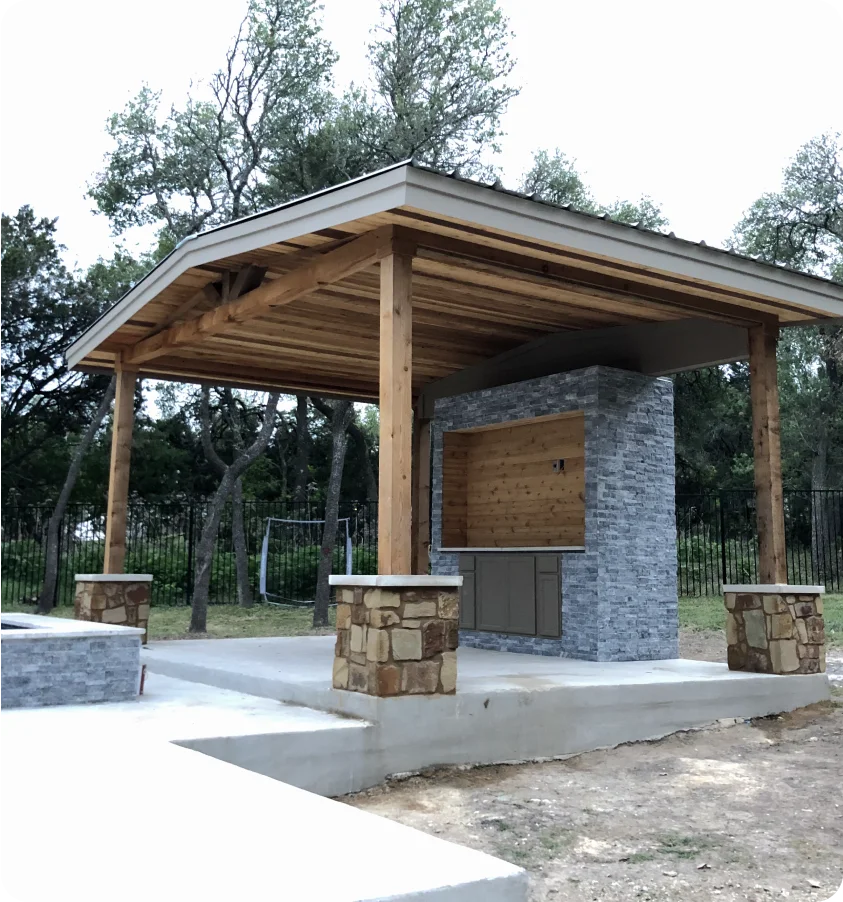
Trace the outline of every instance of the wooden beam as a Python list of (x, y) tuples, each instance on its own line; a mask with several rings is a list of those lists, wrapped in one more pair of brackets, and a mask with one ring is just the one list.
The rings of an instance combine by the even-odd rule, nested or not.
[(126, 551), (126, 531), (131, 449), (134, 414), (134, 397), (138, 371), (124, 367), (118, 360), (116, 372), (117, 381), (114, 408), (105, 537), (104, 574), (123, 573)]
[(405, 254), (389, 254), (381, 262), (380, 327), (380, 358), (379, 365), (380, 401), (378, 569), (381, 575), (410, 575), (412, 568), (411, 533), (412, 489), (411, 484), (412, 430), (412, 256)]
[[(748, 300), (746, 306), (703, 296), (683, 286), (678, 288), (667, 287), (616, 275), (580, 269), (565, 263), (556, 263), (515, 252), (503, 250), (431, 233), (396, 226), (396, 238), (414, 243), (418, 246), (416, 269), (421, 274), (432, 274), (484, 288), (526, 294), (547, 289), (561, 289), (597, 300), (627, 300), (651, 307), (672, 309), (694, 315), (723, 320), (745, 326), (755, 322), (778, 322), (776, 315), (760, 309), (766, 304), (761, 300)], [(773, 306), (790, 309), (786, 303), (771, 302)]]
[(201, 342), (204, 338), (220, 333), (232, 324), (245, 322), (273, 308), (285, 305), (324, 286), (339, 280), (373, 264), (393, 249), (393, 227), (387, 226), (369, 232), (317, 258), (309, 260), (297, 268), (250, 291), (238, 299), (226, 302), (194, 319), (182, 324), (175, 324), (158, 334), (140, 341), (128, 353), (126, 364), (135, 366), (171, 352), (180, 347)]
[(413, 471), (412, 548), (412, 574), (426, 575), (429, 571), (430, 525), (431, 455), (431, 421), (415, 416), (413, 432)]
[(779, 329), (765, 324), (749, 328), (750, 379), (758, 539), (759, 543), (759, 583), (774, 584), (787, 582), (785, 534), (780, 443), (780, 426), (777, 378), (776, 348)]

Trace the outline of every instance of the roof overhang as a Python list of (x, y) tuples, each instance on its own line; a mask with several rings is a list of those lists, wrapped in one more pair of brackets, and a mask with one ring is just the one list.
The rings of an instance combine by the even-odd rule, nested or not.
[[(184, 281), (205, 270), (205, 281), (216, 278), (221, 267), (244, 264), (249, 254), (303, 242), (306, 251), (332, 235), (359, 235), (388, 221), (437, 237), (440, 244), (457, 236), (465, 262), (465, 247), (474, 247), (477, 255), (505, 253), (518, 260), (535, 259), (538, 268), (528, 274), (540, 297), (542, 268), (564, 265), (565, 273), (583, 271), (584, 277), (610, 274), (618, 298), (626, 285), (634, 298), (648, 285), (666, 292), (713, 297), (746, 311), (746, 320), (776, 318), (782, 326), (843, 319), (843, 286), (815, 277), (768, 265), (718, 249), (555, 206), (509, 192), (404, 163), (186, 239), (71, 345), (66, 354), (70, 367), (109, 369), (107, 355), (96, 360), (97, 349), (126, 347), (163, 328), (155, 323), (164, 315), (158, 310), (132, 332), (130, 325), (144, 310), (165, 309), (164, 298)], [(457, 266), (445, 285), (457, 300), (486, 301), (489, 311), (499, 311), (506, 288), (492, 291), (487, 282), (461, 282)], [(490, 341), (472, 357), (467, 346), (440, 368), (446, 374), (497, 356), (525, 340), (501, 344), (505, 337), (505, 321), (497, 343)], [(209, 346), (200, 369), (209, 381), (264, 386), (266, 379), (236, 378), (235, 368)], [(322, 331), (335, 310), (329, 292), (320, 313), (307, 309)], [(161, 378), (178, 378), (189, 369), (164, 363), (148, 373)], [(344, 294), (370, 298), (359, 278), (343, 287)], [(549, 320), (540, 330), (542, 335), (569, 328), (563, 317), (555, 327)], [(615, 325), (608, 321), (591, 323), (587, 317), (570, 328), (581, 329)], [(357, 311), (359, 331), (364, 336), (374, 321)], [(302, 365), (293, 362), (278, 378), (281, 388), (295, 368)], [(630, 310), (618, 315), (617, 326), (630, 325)], [(333, 388), (324, 378), (314, 384), (327, 395)], [(533, 316), (525, 307), (523, 317), (525, 338)], [(359, 358), (371, 357), (370, 343), (365, 342)], [(441, 278), (435, 269), (429, 273), (420, 265), (423, 277)], [(285, 311), (298, 310), (295, 303), (278, 311), (279, 323)], [(432, 362), (428, 382), (436, 381), (438, 371)], [(676, 318), (680, 309), (674, 302), (669, 317)], [(694, 318), (698, 311), (690, 308), (686, 317)], [(588, 302), (583, 302), (583, 316), (589, 312)]]

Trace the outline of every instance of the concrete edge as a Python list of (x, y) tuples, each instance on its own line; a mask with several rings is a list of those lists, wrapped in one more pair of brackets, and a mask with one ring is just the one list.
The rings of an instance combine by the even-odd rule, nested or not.
[(461, 587), (463, 580), (462, 576), (408, 575), (330, 575), (329, 580), (330, 585), (341, 587), (380, 587), (384, 588)]
[(760, 593), (783, 594), (824, 594), (826, 590), (824, 586), (776, 584), (724, 584), (721, 590), (725, 593)]
[(2, 612), (2, 622), (21, 627), (21, 629), (3, 630), (2, 641), (29, 641), (43, 639), (119, 636), (141, 636), (146, 632), (142, 628), (86, 621), (80, 621), (34, 614)]

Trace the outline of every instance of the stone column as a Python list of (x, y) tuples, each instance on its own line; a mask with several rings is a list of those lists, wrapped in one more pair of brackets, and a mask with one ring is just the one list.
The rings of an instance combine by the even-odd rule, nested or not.
[(337, 609), (337, 638), (333, 670), (333, 688), (380, 696), (454, 694), (456, 689), (459, 604), (458, 593), (462, 577), (418, 576), (385, 576), (333, 576), (329, 579), (339, 593)]
[(147, 630), (150, 607), (150, 585), (154, 576), (147, 574), (75, 574), (76, 585), (74, 609), (74, 617), (78, 620), (141, 628), (144, 632), (142, 644), (147, 644)]
[(822, 586), (791, 586), (780, 584), (723, 585), (726, 607), (727, 659), (730, 670), (780, 674), (808, 674), (825, 672), (825, 645), (822, 596), (825, 590)]

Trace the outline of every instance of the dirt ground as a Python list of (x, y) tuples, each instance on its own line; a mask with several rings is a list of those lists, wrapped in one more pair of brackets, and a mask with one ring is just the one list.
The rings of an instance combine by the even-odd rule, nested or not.
[[(769, 900), (774, 898), (827, 900), (843, 882), (843, 689), (838, 682), (832, 701), (785, 715), (676, 734), (658, 742), (636, 743), (555, 762), (440, 771), (399, 781), (343, 799), (347, 803), (524, 866), (530, 873), (532, 902), (599, 900)], [(707, 632), (682, 636), (682, 656), (723, 660), (723, 637)]]

